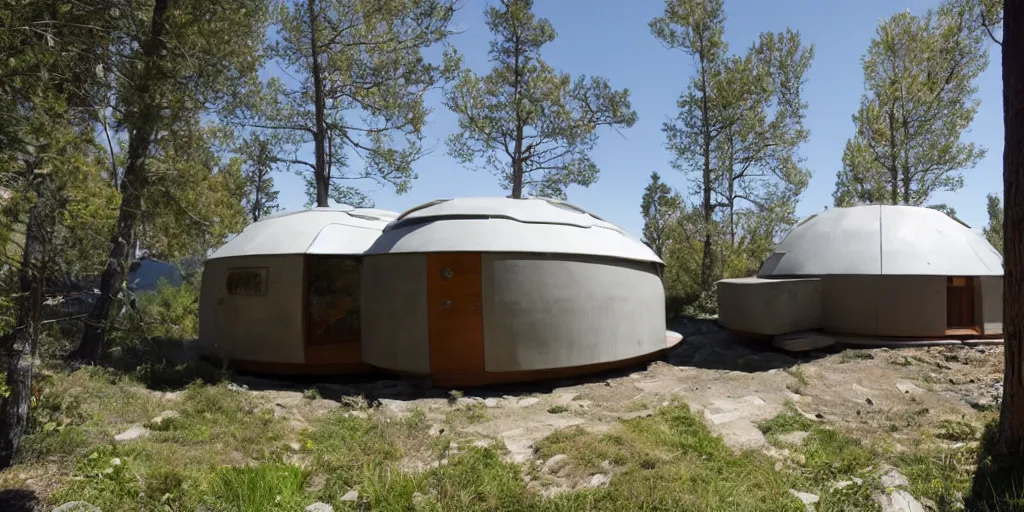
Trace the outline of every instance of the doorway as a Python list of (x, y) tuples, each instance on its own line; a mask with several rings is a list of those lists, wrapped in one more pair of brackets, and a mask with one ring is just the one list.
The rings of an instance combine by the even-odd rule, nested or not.
[(978, 335), (980, 331), (976, 316), (975, 299), (975, 277), (947, 277), (946, 296), (946, 335)]

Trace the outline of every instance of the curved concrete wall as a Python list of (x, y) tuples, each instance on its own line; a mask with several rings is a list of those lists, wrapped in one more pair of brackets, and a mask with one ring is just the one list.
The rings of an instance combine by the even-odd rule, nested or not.
[[(491, 253), (372, 254), (364, 257), (362, 281), (362, 352), (365, 363), (387, 369), (420, 374), (449, 374), (484, 383), (492, 373), (514, 379), (534, 379), (537, 371), (610, 363), (656, 353), (666, 347), (663, 286), (654, 263), (579, 256)], [(462, 265), (447, 279), (432, 276), (431, 272), (441, 274), (447, 264)], [(474, 278), (471, 261), (475, 255), (479, 271)], [(446, 360), (431, 361), (431, 353)], [(443, 291), (433, 288), (453, 286)]]
[[(225, 358), (278, 363), (304, 363), (303, 332), (303, 255), (225, 258), (207, 261), (203, 271), (200, 301), (200, 340)], [(265, 295), (252, 296), (227, 294), (226, 281), (231, 269), (266, 268)]]
[(849, 276), (825, 276), (821, 277), (822, 315), (825, 330), (841, 334), (894, 337), (944, 337), (946, 329), (946, 276), (931, 276), (853, 275)]
[(361, 292), (361, 346), (363, 361), (369, 364), (392, 370), (425, 374), (430, 372), (427, 309), (427, 257), (422, 254), (400, 254), (364, 257)]
[(728, 329), (739, 332), (763, 335), (778, 335), (798, 331), (820, 329), (822, 325), (821, 282), (818, 278), (766, 279), (750, 277), (722, 280), (717, 283), (719, 310), (718, 322)]
[(482, 270), (485, 368), (487, 372), (511, 372), (580, 366), (628, 359), (665, 349), (664, 291), (654, 264), (629, 261), (579, 257), (573, 259), (535, 255), (483, 254)]

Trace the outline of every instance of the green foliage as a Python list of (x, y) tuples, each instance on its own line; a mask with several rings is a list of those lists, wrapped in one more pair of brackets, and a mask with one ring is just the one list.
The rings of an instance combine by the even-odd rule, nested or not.
[(155, 291), (134, 296), (134, 311), (126, 311), (119, 318), (122, 322), (116, 339), (128, 343), (135, 343), (147, 339), (192, 340), (198, 336), (198, 291), (196, 285), (187, 281), (178, 287), (168, 285), (165, 280), (161, 280)]
[(683, 206), (682, 198), (666, 184), (661, 181), (660, 175), (656, 172), (652, 172), (650, 183), (646, 186), (641, 203), (641, 214), (644, 220), (642, 239), (659, 257), (663, 257), (665, 245), (669, 234), (670, 225), (680, 213)]
[(213, 501), (226, 509), (241, 512), (261, 512), (269, 510), (298, 510), (307, 505), (303, 491), (304, 478), (303, 471), (298, 467), (280, 464), (266, 464), (253, 467), (228, 467), (219, 469), (213, 474), (210, 486)]
[(837, 206), (866, 202), (922, 206), (936, 191), (955, 191), (963, 186), (962, 169), (972, 168), (986, 155), (983, 149), (961, 141), (961, 137), (972, 121), (979, 105), (973, 80), (989, 65), (984, 36), (971, 22), (972, 13), (960, 3), (954, 2), (917, 16), (907, 12), (899, 12), (882, 21), (863, 59), (866, 92), (853, 119), (857, 133), (847, 144), (834, 195)]
[(143, 213), (139, 228), (146, 248), (153, 254), (169, 260), (193, 257), (205, 257), (210, 248), (219, 246), (230, 235), (240, 232), (248, 221), (248, 215), (242, 203), (246, 182), (242, 172), (242, 158), (228, 157), (222, 148), (230, 143), (230, 134), (221, 126), (201, 124), (196, 116), (190, 121), (181, 120), (173, 133), (166, 134), (156, 144), (158, 152), (148, 163), (148, 185), (143, 196)]
[(799, 34), (788, 29), (779, 33), (763, 33), (744, 55), (730, 55), (724, 39), (725, 14), (723, 0), (667, 0), (663, 15), (648, 23), (652, 34), (666, 47), (680, 50), (693, 60), (696, 70), (677, 102), (678, 114), (663, 126), (668, 148), (674, 153), (673, 166), (688, 176), (691, 193), (700, 199), (693, 215), (682, 216), (686, 250), (697, 250), (700, 255), (697, 286), (688, 294), (692, 296), (708, 295), (717, 279), (734, 274), (745, 274), (758, 267), (781, 236), (796, 220), (794, 213), (798, 197), (806, 187), (811, 173), (802, 167), (798, 149), (810, 137), (802, 122), (807, 105), (800, 97), (814, 49), (802, 43)]
[[(274, 164), (304, 174), (312, 200), (324, 207), (328, 197), (338, 202), (373, 205), (357, 185), (361, 179), (392, 186), (400, 194), (407, 191), (416, 175), (411, 165), (426, 152), (422, 146), (423, 128), (430, 110), (424, 103), (424, 93), (453, 76), (460, 63), (454, 51), (445, 51), (441, 63), (427, 62), (422, 51), (436, 44), (443, 44), (451, 32), (451, 19), (458, 6), (456, 0), (292, 0), (281, 3), (274, 16), (280, 38), (266, 47), (267, 57), (295, 80), (290, 85), (274, 77), (265, 83), (250, 101), (239, 104), (234, 116), (239, 123), (265, 133), (285, 154), (275, 153)], [(298, 153), (302, 145), (314, 144), (314, 160), (302, 159)], [(361, 160), (360, 165), (349, 165), (352, 155)]]
[(263, 137), (258, 134), (251, 134), (244, 143), (241, 150), (246, 162), (243, 172), (245, 184), (243, 195), (243, 206), (249, 219), (253, 222), (278, 210), (278, 192), (274, 188), (274, 181), (272, 175), (276, 158), (276, 149), (269, 138)]
[(817, 426), (815, 422), (803, 416), (792, 403), (786, 402), (784, 411), (769, 419), (758, 422), (757, 427), (767, 436), (777, 436), (793, 432), (804, 431), (808, 432)]
[(1004, 230), (1003, 225), (1003, 209), (999, 196), (990, 193), (987, 197), (987, 211), (989, 219), (988, 223), (983, 229), (983, 233), (985, 237), (994, 248), (1001, 254), (1003, 253), (1003, 234)]
[(602, 77), (572, 76), (554, 70), (541, 57), (541, 48), (558, 37), (548, 19), (535, 17), (532, 0), (502, 0), (498, 6), (487, 6), (485, 13), (488, 27), (493, 35), (489, 52), (492, 69), (485, 77), (466, 69), (445, 96), (445, 105), (459, 116), (459, 132), (448, 138), (448, 153), (461, 162), (490, 170), (500, 179), (503, 187), (516, 199), (525, 194), (564, 199), (570, 185), (589, 186), (597, 180), (599, 169), (589, 156), (596, 144), (598, 127), (628, 128), (635, 124), (637, 117), (630, 104), (628, 89), (616, 90)]

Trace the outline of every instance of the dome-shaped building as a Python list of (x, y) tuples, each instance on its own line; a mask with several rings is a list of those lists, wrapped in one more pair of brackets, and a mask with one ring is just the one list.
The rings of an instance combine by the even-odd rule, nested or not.
[(463, 198), (433, 201), (407, 211), (390, 224), (364, 255), (362, 298), (362, 350), (364, 361), (374, 366), (403, 373), (429, 375), (438, 386), (467, 386), (551, 378), (600, 370), (653, 357), (680, 338), (665, 331), (664, 292), (660, 276), (664, 263), (648, 248), (612, 224), (567, 203), (543, 199)]
[(720, 323), (733, 330), (769, 335), (812, 329), (862, 336), (934, 338), (952, 336), (990, 336), (1002, 334), (1002, 257), (980, 234), (937, 210), (920, 207), (880, 205), (831, 209), (808, 217), (795, 226), (763, 264), (756, 277), (719, 281)]
[(397, 213), (376, 209), (342, 207), (283, 212), (267, 216), (250, 225), (211, 255), (204, 264), (200, 300), (200, 341), (237, 366), (259, 372), (304, 374), (357, 372), (369, 370), (360, 357), (360, 295), (362, 254), (377, 238)]

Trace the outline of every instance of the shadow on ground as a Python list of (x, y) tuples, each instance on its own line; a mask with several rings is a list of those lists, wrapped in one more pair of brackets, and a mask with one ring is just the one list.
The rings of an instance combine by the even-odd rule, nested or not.
[(40, 504), (40, 500), (34, 491), (23, 489), (4, 489), (0, 491), (0, 511), (9, 512), (34, 512)]
[(669, 328), (683, 335), (683, 341), (678, 345), (666, 351), (663, 359), (670, 364), (682, 367), (693, 367), (714, 370), (736, 371), (751, 373), (787, 368), (827, 356), (830, 352), (825, 350), (808, 352), (797, 355), (774, 348), (768, 341), (743, 337), (722, 328), (713, 320), (691, 319), (683, 319), (671, 323)]
[(982, 512), (1009, 511), (1024, 511), (1024, 464), (1016, 457), (1006, 457), (997, 453), (998, 421), (993, 421), (987, 425), (983, 434), (977, 460), (977, 470), (973, 478), (971, 494), (965, 498), (964, 503), (966, 510)]
[[(173, 391), (182, 389), (195, 381), (214, 383), (230, 380), (253, 390), (274, 390), (303, 391), (315, 387), (322, 397), (336, 400), (344, 396), (363, 396), (372, 403), (381, 399), (410, 400), (425, 398), (447, 398), (451, 396), (448, 389), (434, 388), (428, 378), (398, 377), (388, 373), (348, 376), (278, 376), (234, 371), (222, 361), (201, 355), (198, 342), (167, 339), (153, 339), (135, 346), (114, 348), (101, 364), (119, 372), (133, 375), (149, 388), (158, 391)], [(683, 335), (683, 341), (665, 352), (658, 360), (677, 366), (752, 373), (786, 368), (828, 355), (825, 351), (796, 356), (777, 350), (765, 341), (748, 339), (723, 329), (713, 320), (684, 319), (670, 324), (670, 329)], [(464, 396), (484, 398), (548, 393), (557, 388), (602, 382), (625, 377), (647, 368), (649, 363), (642, 363), (582, 376), (516, 384), (499, 384), (461, 390)]]

